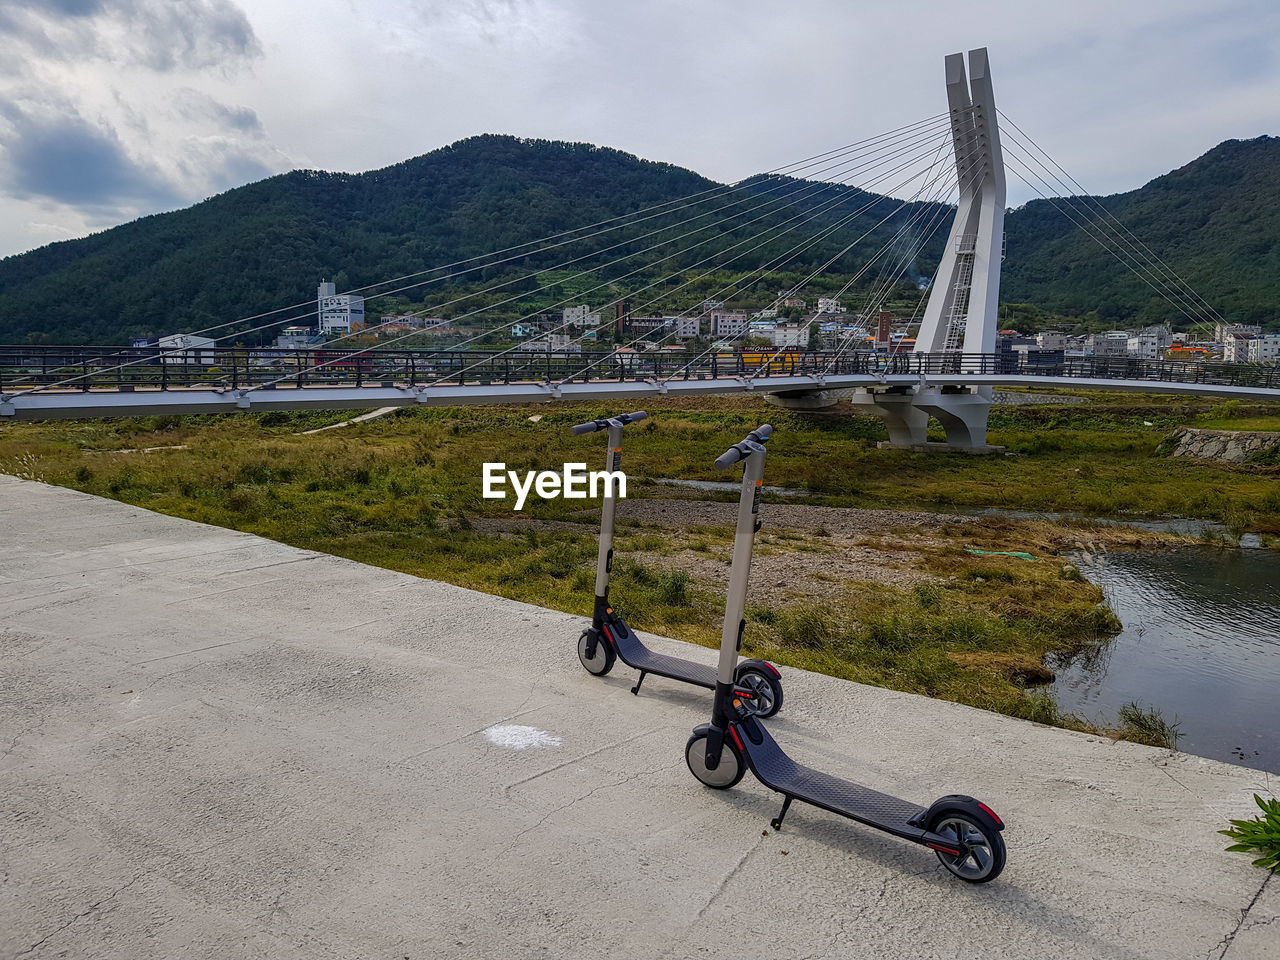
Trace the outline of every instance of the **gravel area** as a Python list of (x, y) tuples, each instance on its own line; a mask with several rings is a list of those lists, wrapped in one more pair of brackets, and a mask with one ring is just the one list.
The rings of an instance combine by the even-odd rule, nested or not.
[[(825, 530), (832, 538), (843, 539), (856, 538), (866, 534), (907, 527), (923, 527), (956, 522), (966, 519), (981, 522), (979, 517), (970, 518), (917, 511), (851, 508), (769, 503), (760, 508), (767, 527), (776, 530)], [(618, 511), (619, 524), (634, 522), (684, 529), (702, 526), (732, 526), (736, 519), (736, 504), (679, 498), (628, 500)]]

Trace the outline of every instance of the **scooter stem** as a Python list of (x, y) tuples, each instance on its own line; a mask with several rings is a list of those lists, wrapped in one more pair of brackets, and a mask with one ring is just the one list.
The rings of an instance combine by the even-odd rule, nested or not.
[[(593, 617), (593, 626), (597, 631), (603, 627), (603, 620), (608, 607), (608, 595), (613, 556), (614, 522), (617, 500), (614, 483), (606, 483), (601, 512), (601, 530), (599, 541)], [(617, 419), (609, 419), (607, 430), (608, 443), (605, 466), (606, 471), (616, 472), (620, 469), (622, 436), (624, 424)]]
[(759, 499), (766, 455), (765, 446), (750, 438), (742, 443), (746, 453), (730, 575), (717, 671), (717, 685), (711, 723), (722, 730), (727, 729), (731, 714), (730, 707), (734, 693), (735, 673), (745, 628), (745, 608), (759, 507)]

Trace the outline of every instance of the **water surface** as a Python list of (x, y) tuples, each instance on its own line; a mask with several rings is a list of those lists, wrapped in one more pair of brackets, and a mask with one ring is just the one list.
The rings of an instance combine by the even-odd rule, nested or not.
[(1103, 589), (1125, 628), (1122, 633), (1093, 651), (1049, 665), (1059, 672), (1053, 688), (1061, 708), (1106, 725), (1114, 723), (1119, 708), (1129, 700), (1160, 708), (1168, 720), (1176, 715), (1182, 733), (1179, 750), (1280, 773), (1280, 551), (1191, 547), (1173, 550), (1114, 553), (1097, 558), (1079, 558), (1082, 572)]

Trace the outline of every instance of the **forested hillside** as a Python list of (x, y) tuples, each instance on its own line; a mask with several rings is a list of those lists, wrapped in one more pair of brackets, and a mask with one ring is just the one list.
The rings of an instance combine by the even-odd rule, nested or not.
[[(1131, 192), (1096, 199), (1226, 317), (1244, 322), (1280, 321), (1280, 137), (1224, 141), (1198, 159)], [(1131, 319), (1158, 321), (1179, 316), (1152, 289), (1082, 231), (1048, 200), (1035, 200), (1007, 217), (1007, 252), (1001, 293), (1006, 301), (1033, 303), (1049, 311), (1079, 316), (1095, 310), (1102, 320), (1122, 323)]]
[[(334, 279), (341, 289), (374, 283), (508, 247), (715, 188), (717, 184), (690, 171), (590, 145), (482, 135), (378, 171), (357, 175), (296, 171), (232, 190), (185, 210), (148, 217), (84, 239), (59, 243), (0, 261), (0, 343), (36, 339), (58, 342), (106, 342), (200, 327), (312, 298), (319, 279)], [(728, 269), (749, 270), (783, 253), (861, 205), (872, 204), (858, 222), (860, 234), (899, 204), (852, 188), (836, 188), (839, 200), (805, 182), (773, 180), (726, 198), (719, 194), (694, 210), (673, 206), (670, 214), (625, 231), (566, 246), (483, 272), (485, 281), (519, 276), (661, 228), (669, 228), (585, 261), (598, 264), (634, 253), (635, 261), (609, 271), (617, 277), (638, 264), (655, 264), (702, 238), (716, 242), (647, 270), (653, 276), (686, 266), (742, 240)], [(875, 250), (916, 207), (910, 206), (881, 227), (833, 269), (856, 270), (859, 251)], [(854, 237), (842, 230), (804, 251), (795, 265), (821, 265)], [(790, 221), (797, 229), (763, 246), (750, 238)], [(694, 223), (676, 226), (697, 210), (720, 211)], [(936, 238), (925, 259), (934, 264), (941, 241)], [(816, 214), (805, 223), (793, 219), (806, 211)]]
[[(58, 243), (0, 261), (0, 342), (41, 341), (112, 343), (215, 324), (312, 298), (320, 278), (334, 279), (340, 288), (357, 287), (457, 261), (714, 188), (716, 184), (690, 171), (601, 147), (488, 135), (476, 137), (381, 170), (355, 175), (298, 170), (233, 190), (184, 210), (152, 216), (79, 240)], [(1198, 160), (1130, 193), (1100, 199), (1229, 317), (1264, 321), (1280, 316), (1280, 140), (1227, 141)], [(833, 275), (850, 275), (919, 206), (910, 206), (876, 227), (898, 204), (848, 187), (824, 192), (774, 180), (753, 182), (726, 228), (713, 217), (685, 227), (675, 225), (693, 211), (681, 208), (629, 231), (630, 236), (664, 227), (664, 231), (585, 261), (597, 265), (627, 253), (635, 257), (626, 268), (647, 264), (645, 280), (676, 269), (695, 270), (709, 248), (676, 255), (696, 239), (717, 236), (716, 250), (740, 243), (726, 271), (755, 269), (864, 204), (870, 208), (855, 222), (799, 253), (795, 268), (819, 266), (871, 227), (871, 233), (831, 266)], [(1109, 323), (1170, 319), (1170, 308), (1043, 200), (1010, 213), (1003, 299), (1079, 317), (1093, 311)], [(618, 242), (616, 234), (487, 269), (483, 280), (512, 278)], [(931, 275), (942, 246), (945, 223), (908, 274)], [(764, 229), (782, 227), (802, 213), (815, 215), (793, 232), (762, 245), (751, 238)]]

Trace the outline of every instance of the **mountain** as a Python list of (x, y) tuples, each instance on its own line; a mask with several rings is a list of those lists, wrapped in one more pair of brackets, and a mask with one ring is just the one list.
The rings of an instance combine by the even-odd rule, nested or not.
[[(79, 240), (61, 242), (0, 260), (0, 343), (25, 341), (119, 343), (130, 338), (198, 328), (313, 298), (317, 281), (332, 278), (340, 288), (358, 287), (498, 250), (718, 187), (690, 170), (595, 146), (485, 135), (379, 170), (357, 175), (298, 170), (235, 189), (186, 209), (144, 218)], [(1280, 139), (1224, 142), (1192, 163), (1129, 193), (1098, 199), (1232, 319), (1272, 319), (1280, 309)], [(848, 187), (822, 192), (802, 182), (756, 177), (742, 194), (736, 228), (676, 226), (690, 212), (678, 203), (626, 234), (655, 234), (597, 255), (598, 247), (617, 241), (612, 233), (487, 268), (467, 282), (513, 279), (581, 255), (577, 270), (630, 253), (643, 270), (619, 289), (680, 269), (697, 272), (703, 251), (679, 253), (697, 239), (718, 237), (715, 250), (738, 244), (730, 269), (746, 271), (791, 252), (821, 227), (831, 231), (792, 261), (797, 270), (818, 267), (834, 258), (829, 274), (850, 275), (911, 216), (926, 224), (938, 208), (916, 203), (894, 214), (898, 201)], [(1043, 200), (1010, 212), (1003, 299), (1080, 317), (1092, 310), (1108, 322), (1168, 318), (1168, 305), (1153, 306), (1151, 292)], [(945, 228), (926, 244), (906, 280), (932, 274), (944, 243)], [(764, 244), (752, 238), (762, 231), (800, 224), (794, 231)], [(460, 278), (430, 289), (457, 289)], [(707, 210), (729, 201), (709, 198)], [(841, 219), (865, 207), (851, 224)]]
[[(24, 341), (119, 343), (132, 337), (195, 329), (315, 297), (316, 282), (332, 278), (341, 291), (510, 247), (721, 186), (690, 171), (596, 146), (487, 135), (473, 138), (384, 169), (357, 175), (298, 170), (232, 190), (184, 210), (147, 217), (82, 239), (58, 243), (0, 261), (0, 342)], [(735, 197), (713, 196), (699, 209), (739, 212), (736, 229), (718, 227), (713, 216), (691, 226), (675, 226), (691, 213), (680, 204), (637, 227), (525, 257), (465, 278), (469, 284), (514, 278), (585, 255), (575, 271), (629, 254), (652, 267), (639, 276), (652, 280), (676, 267), (695, 267), (708, 253), (738, 244), (733, 270), (751, 270), (864, 205), (858, 231), (873, 227), (869, 238), (841, 259), (839, 250), (856, 237), (839, 230), (803, 252), (796, 264), (815, 267), (837, 256), (833, 270), (856, 271), (859, 250), (875, 250), (921, 205), (912, 205), (877, 227), (899, 202), (849, 187), (826, 193), (808, 182), (757, 179)], [(763, 246), (752, 237), (791, 222), (800, 228)], [(700, 238), (715, 242), (693, 253), (677, 254)], [(942, 240), (935, 238), (925, 258), (935, 264)], [(654, 231), (597, 256), (601, 247)], [(612, 279), (633, 268), (631, 263), (608, 272)], [(507, 293), (537, 286), (513, 282)], [(644, 281), (631, 277), (622, 291)]]
[[(1254, 139), (1224, 141), (1196, 160), (1127, 193), (1074, 201), (1074, 205), (1087, 209), (1090, 201), (1100, 204), (1152, 250), (1183, 280), (1228, 319), (1254, 323), (1280, 320), (1280, 138), (1265, 136)], [(1101, 320), (1114, 322), (1175, 319), (1180, 316), (1144, 282), (1075, 225), (1051, 201), (1035, 200), (1008, 215), (1006, 257), (1002, 281), (1002, 300), (1031, 303), (1050, 311), (1077, 317), (1096, 310)]]

